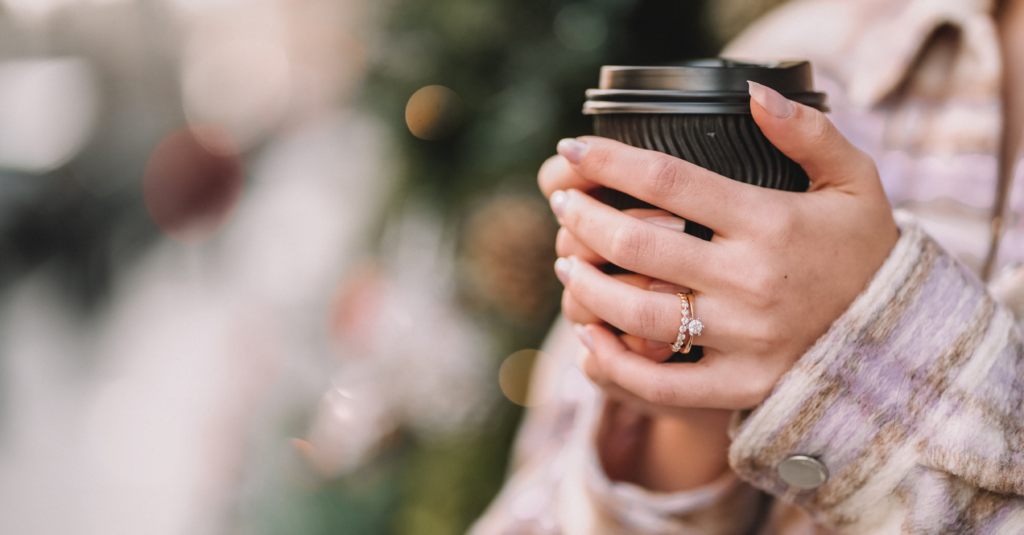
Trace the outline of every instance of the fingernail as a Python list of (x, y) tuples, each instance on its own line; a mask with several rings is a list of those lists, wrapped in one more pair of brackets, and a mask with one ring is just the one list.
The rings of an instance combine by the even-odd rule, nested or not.
[(568, 200), (568, 196), (566, 192), (561, 190), (558, 190), (553, 193), (550, 198), (550, 203), (552, 210), (557, 217), (562, 217)]
[(795, 111), (795, 104), (776, 91), (766, 86), (752, 81), (748, 81), (749, 93), (753, 99), (755, 101), (770, 114), (778, 118), (786, 118), (792, 115)]
[(592, 338), (590, 334), (583, 325), (575, 324), (574, 326), (574, 330), (581, 343), (586, 346), (589, 351), (594, 351), (594, 343)]
[(569, 281), (573, 265), (569, 259), (559, 257), (555, 263), (555, 271), (558, 278), (563, 284), (567, 285)]
[(651, 282), (648, 289), (653, 292), (670, 294), (685, 293), (689, 291), (689, 290), (679, 285), (665, 281), (657, 279)]
[(647, 339), (646, 344), (649, 349), (656, 350), (662, 349), (671, 345), (670, 343), (660, 341), (656, 340)]
[(588, 144), (578, 139), (572, 138), (566, 138), (559, 141), (557, 148), (557, 152), (574, 164), (579, 164), (589, 148)]
[(658, 216), (642, 219), (645, 221), (660, 226), (681, 232), (685, 232), (685, 226), (686, 222), (684, 219), (668, 216)]

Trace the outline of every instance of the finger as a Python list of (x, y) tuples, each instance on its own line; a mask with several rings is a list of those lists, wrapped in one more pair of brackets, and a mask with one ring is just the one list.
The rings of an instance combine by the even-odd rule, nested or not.
[(636, 219), (575, 190), (554, 193), (551, 198), (552, 208), (561, 223), (577, 240), (603, 258), (625, 269), (667, 281), (686, 285), (699, 290), (720, 281), (725, 271), (718, 268), (720, 244), (706, 241), (664, 226)]
[(671, 348), (671, 343), (647, 339), (626, 333), (619, 336), (620, 340), (629, 350), (655, 362), (663, 362), (668, 359), (675, 353)]
[(687, 221), (665, 210), (657, 209), (629, 209), (621, 211), (625, 214), (637, 219), (663, 227), (679, 233), (684, 233), (687, 225)]
[(875, 166), (871, 158), (847, 140), (821, 111), (790, 100), (769, 87), (748, 81), (753, 117), (769, 141), (798, 164), (807, 172), (813, 183), (812, 190), (819, 190), (828, 186), (881, 187)]
[[(619, 336), (621, 341), (632, 351), (657, 362), (663, 362), (673, 356), (675, 352), (671, 348), (671, 343), (656, 340), (646, 339), (627, 333)], [(692, 289), (661, 280), (648, 278), (646, 289), (652, 292), (667, 294), (675, 296), (681, 293), (690, 293)], [(635, 286), (643, 288), (640, 284)]]
[(585, 306), (580, 303), (575, 298), (572, 293), (567, 290), (563, 292), (561, 305), (562, 309), (562, 314), (570, 321), (576, 324), (603, 323), (604, 321), (593, 313)]
[(590, 337), (591, 349), (586, 364), (593, 369), (603, 385), (615, 385), (642, 400), (656, 406), (699, 408), (744, 409), (751, 408), (760, 403), (772, 385), (764, 385), (765, 377), (772, 377), (769, 373), (758, 367), (755, 360), (727, 357), (712, 351), (706, 351), (704, 358), (695, 363), (657, 363), (629, 351), (620, 340), (604, 327), (593, 324), (583, 327)]
[[(596, 265), (602, 265), (609, 262), (578, 240), (564, 227), (559, 230), (556, 239), (556, 251), (559, 257), (575, 256), (581, 260)], [(641, 220), (674, 230), (681, 233), (685, 231), (686, 221), (663, 210), (641, 209), (623, 210), (624, 213)]]
[[(644, 338), (670, 343), (676, 341), (681, 324), (682, 314), (680, 297), (675, 295), (644, 290), (602, 273), (591, 265), (571, 259), (559, 259), (561, 275), (573, 307), (583, 309), (624, 332)], [(715, 347), (721, 332), (718, 328), (715, 301), (705, 296), (700, 303), (700, 320), (717, 328), (704, 330), (698, 345)]]
[(603, 265), (608, 263), (608, 261), (578, 240), (572, 234), (568, 229), (561, 227), (556, 236), (556, 252), (559, 257), (575, 256), (582, 261), (595, 265)]
[(659, 405), (649, 402), (624, 389), (607, 378), (601, 369), (597, 359), (592, 353), (585, 353), (579, 357), (579, 367), (584, 374), (610, 398), (647, 415), (658, 415), (685, 418), (687, 411), (692, 409)]
[(651, 281), (646, 289), (653, 292), (675, 295), (681, 293), (685, 294), (693, 291), (690, 288), (658, 279), (651, 279)]
[(729, 236), (737, 229), (746, 228), (756, 223), (765, 203), (781, 193), (729, 179), (681, 159), (662, 153), (633, 147), (608, 139), (596, 137), (584, 137), (574, 139), (563, 139), (558, 146), (559, 152), (584, 179), (621, 191), (686, 218), (712, 228), (718, 235)]
[[(656, 292), (674, 295), (678, 293), (684, 293), (690, 291), (684, 287), (658, 280), (653, 280), (648, 277), (637, 274), (619, 274), (612, 277), (631, 286)], [(605, 321), (593, 313), (585, 306), (575, 299), (571, 292), (565, 290), (562, 297), (562, 313), (567, 319), (576, 324), (602, 323)], [(657, 341), (649, 341), (650, 343), (638, 343), (630, 346), (633, 350), (646, 355), (646, 351), (640, 350), (643, 346), (654, 351), (650, 355), (657, 356), (661, 354), (660, 349), (668, 347), (668, 343)], [(637, 340), (647, 340), (638, 337)], [(563, 277), (564, 272), (558, 274)]]
[(560, 155), (556, 155), (547, 159), (542, 165), (538, 173), (538, 184), (545, 197), (549, 197), (554, 191), (572, 188), (584, 191), (591, 191), (600, 185), (582, 177), (579, 173), (577, 173), (565, 158)]

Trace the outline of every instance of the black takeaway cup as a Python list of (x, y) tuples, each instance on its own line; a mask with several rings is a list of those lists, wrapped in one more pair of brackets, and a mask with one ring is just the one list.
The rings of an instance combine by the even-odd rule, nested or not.
[[(672, 66), (605, 66), (601, 68), (599, 88), (587, 90), (583, 113), (594, 117), (594, 134), (641, 148), (659, 151), (685, 160), (729, 178), (758, 186), (794, 192), (806, 191), (810, 181), (805, 171), (768, 141), (751, 116), (748, 80), (773, 88), (789, 99), (827, 112), (826, 94), (814, 91), (811, 64), (806, 61), (786, 61), (767, 63), (754, 63), (715, 58), (687, 62)], [(649, 204), (615, 190), (605, 188), (595, 193), (598, 199), (618, 209), (654, 208)], [(706, 240), (712, 239), (713, 230), (687, 220), (685, 232)], [(695, 346), (689, 355), (675, 355), (686, 360), (698, 360), (703, 352)]]

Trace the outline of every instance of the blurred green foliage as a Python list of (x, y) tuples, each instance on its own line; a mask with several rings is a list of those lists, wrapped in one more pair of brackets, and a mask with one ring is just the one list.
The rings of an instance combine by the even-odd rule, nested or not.
[[(395, 132), (403, 168), (401, 197), (425, 200), (458, 219), (470, 202), (502, 185), (533, 187), (533, 177), (542, 160), (553, 153), (558, 138), (589, 133), (590, 121), (580, 113), (585, 89), (596, 86), (601, 64), (659, 64), (714, 54), (716, 46), (701, 23), (703, 0), (594, 0), (583, 2), (540, 0), (394, 0), (388, 8), (379, 48), (372, 53), (373, 61), (364, 99)], [(432, 83), (452, 88), (461, 98), (464, 106), (463, 123), (443, 140), (423, 141), (408, 133), (403, 115), (408, 98), (417, 90)], [(603, 27), (604, 38), (588, 43), (580, 35), (600, 33)], [(586, 49), (566, 46), (570, 44), (594, 45)]]
[[(451, 231), (459, 232), (475, 207), (501, 190), (541, 198), (535, 187), (535, 172), (562, 137), (588, 134), (591, 121), (580, 113), (586, 88), (595, 87), (600, 66), (606, 64), (659, 64), (715, 54), (717, 46), (702, 23), (703, 0), (390, 0), (380, 3), (384, 21), (370, 54), (370, 71), (362, 101), (392, 130), (399, 183), (391, 210), (393, 216), (414, 203), (425, 204), (444, 215)], [(155, 45), (137, 51), (148, 76), (163, 83), (138, 83), (142, 76), (103, 61), (102, 40), (93, 45), (82, 18), (69, 15), (53, 23), (51, 54), (81, 54), (95, 60), (103, 87), (115, 88), (117, 104), (100, 126), (100, 135), (73, 163), (43, 176), (30, 177), (9, 171), (0, 172), (0, 289), (38, 266), (54, 262), (60, 278), (88, 306), (102, 301), (114, 265), (135, 258), (159, 233), (145, 212), (138, 185), (98, 195), (81, 185), (101, 182), (108, 176), (140, 177), (150, 150), (168, 130), (182, 123), (179, 95), (152, 88), (176, 88), (177, 64), (163, 22), (169, 16), (148, 1), (139, 21)], [(323, 484), (305, 483), (254, 502), (255, 510), (246, 513), (248, 533), (293, 535), (374, 534), (445, 535), (463, 533), (499, 490), (521, 410), (507, 402), (479, 432), (438, 442), (409, 435), (364, 470)], [(416, 90), (432, 84), (447, 86), (460, 96), (463, 119), (448, 136), (431, 142), (414, 137), (405, 126), (405, 105)], [(489, 321), (496, 361), (515, 350), (539, 345), (551, 313), (523, 321)], [(3, 26), (10, 42), (15, 41), (10, 25)], [(558, 295), (551, 293), (552, 312)], [(550, 264), (539, 267), (551, 274)]]
[[(590, 133), (590, 119), (580, 114), (586, 88), (596, 87), (601, 64), (666, 64), (685, 59), (714, 55), (718, 45), (702, 23), (704, 0), (593, 0), (580, 2), (545, 0), (393, 0), (386, 6), (383, 29), (371, 54), (370, 72), (363, 103), (383, 120), (393, 134), (399, 185), (391, 207), (392, 217), (412, 204), (427, 205), (442, 214), (455, 233), (480, 203), (498, 192), (513, 192), (541, 199), (535, 184), (536, 169), (553, 151), (558, 139)], [(508, 403), (494, 414), (489, 425), (476, 434), (433, 444), (410, 436), (387, 461), (390, 475), (380, 476), (361, 494), (351, 492), (351, 483), (337, 482), (307, 503), (323, 503), (324, 529), (308, 533), (387, 533), (417, 535), (447, 535), (463, 533), (497, 493), (505, 474), (507, 455), (522, 411)], [(417, 90), (436, 83), (454, 90), (461, 98), (461, 122), (445, 138), (429, 141), (416, 138), (405, 125), (406, 103)], [(494, 321), (487, 323), (495, 343), (495, 370), (500, 358), (519, 348), (537, 347), (553, 314), (542, 314), (525, 322)], [(552, 312), (557, 309), (558, 293), (551, 292)], [(386, 513), (386, 520), (374, 522), (369, 518)], [(538, 267), (551, 272), (550, 264)]]

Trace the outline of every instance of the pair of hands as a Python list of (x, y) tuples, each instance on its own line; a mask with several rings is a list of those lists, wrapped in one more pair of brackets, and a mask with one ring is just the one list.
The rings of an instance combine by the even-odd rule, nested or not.
[[(805, 169), (813, 184), (808, 192), (796, 193), (766, 189), (734, 181), (677, 158), (596, 137), (563, 140), (539, 173), (539, 182), (561, 225), (557, 242), (559, 259), (555, 269), (565, 285), (562, 313), (577, 325), (577, 333), (590, 351), (580, 363), (585, 373), (609, 394), (652, 410), (745, 409), (758, 405), (799, 358), (851, 304), (885, 260), (899, 236), (873, 160), (847, 141), (821, 112), (788, 100), (769, 88), (751, 84), (752, 114), (768, 140)], [(704, 347), (704, 358), (696, 363), (665, 363), (680, 325), (680, 305), (676, 292), (693, 290), (696, 314), (706, 327), (696, 343)], [(618, 211), (593, 199), (587, 192), (603, 186), (616, 189), (663, 209)], [(710, 243), (683, 233), (681, 217), (703, 224), (716, 233)], [(601, 272), (597, 266), (611, 262), (638, 274), (612, 277)], [(626, 334), (617, 337), (605, 324), (617, 327)]]

